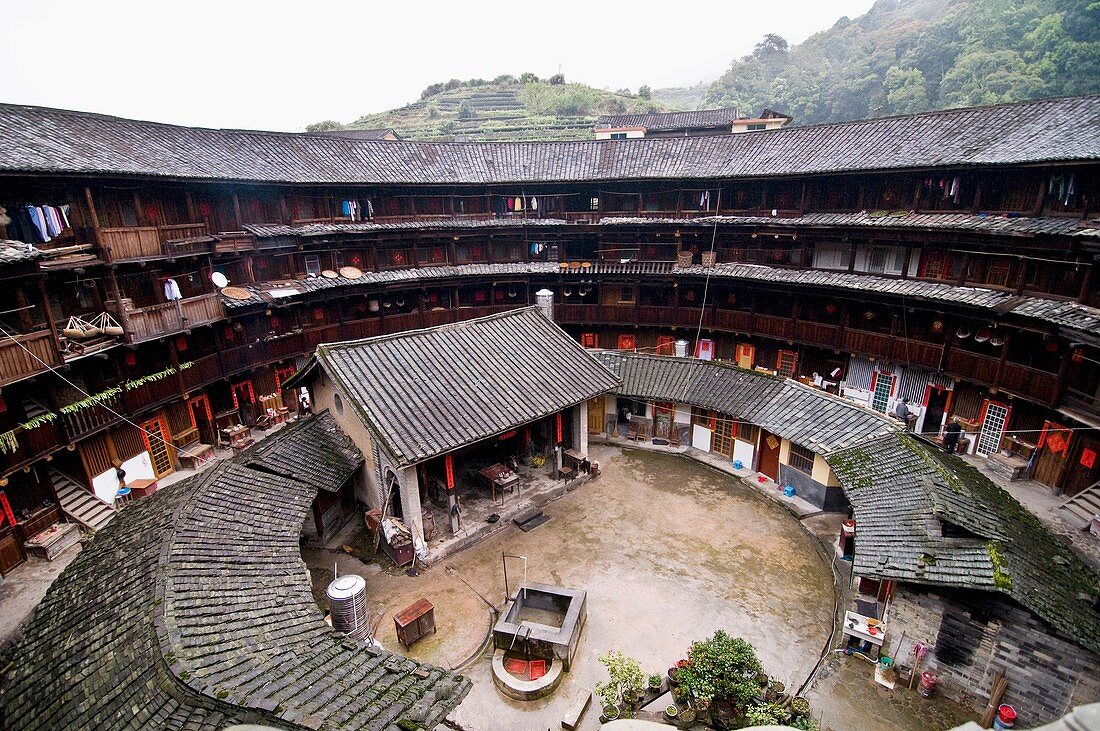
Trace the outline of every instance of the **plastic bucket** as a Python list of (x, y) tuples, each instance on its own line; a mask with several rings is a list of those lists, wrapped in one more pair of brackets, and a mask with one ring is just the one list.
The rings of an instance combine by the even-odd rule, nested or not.
[(740, 460), (734, 460), (732, 464), (734, 469), (739, 469), (737, 470), (743, 469), (743, 462)]
[(1006, 704), (1001, 704), (998, 709), (998, 713), (994, 720), (994, 729), (1009, 729), (1013, 728), (1017, 717), (1017, 714), (1013, 706)]
[(889, 669), (893, 666), (893, 659), (887, 656), (883, 656), (879, 658), (879, 664), (882, 671), (885, 671)]
[(783, 492), (784, 496), (788, 497), (792, 497), (796, 494), (796, 490), (794, 486), (787, 485), (783, 488)]
[(920, 693), (922, 697), (928, 698), (932, 696), (936, 685), (938, 681), (938, 677), (934, 674), (928, 671), (921, 672), (921, 684)]

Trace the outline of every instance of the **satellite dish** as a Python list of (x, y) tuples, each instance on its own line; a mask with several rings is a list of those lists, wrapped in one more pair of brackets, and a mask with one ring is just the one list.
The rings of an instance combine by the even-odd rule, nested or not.
[(228, 285), (229, 281), (223, 273), (215, 271), (211, 275), (211, 280), (216, 287), (222, 288)]

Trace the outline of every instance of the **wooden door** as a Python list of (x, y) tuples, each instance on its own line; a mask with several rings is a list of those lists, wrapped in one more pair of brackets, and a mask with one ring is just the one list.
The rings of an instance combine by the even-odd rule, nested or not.
[(657, 402), (654, 406), (653, 437), (664, 439), (668, 439), (671, 433), (674, 410), (674, 404), (661, 402)]
[(588, 413), (588, 429), (589, 433), (602, 433), (606, 426), (604, 398), (602, 395), (589, 400), (587, 405)]
[(1037, 453), (1034, 458), (1032, 478), (1045, 485), (1053, 487), (1057, 486), (1066, 466), (1072, 432), (1065, 431), (1063, 426), (1054, 422), (1046, 421), (1037, 443)]
[(174, 450), (171, 445), (170, 438), (165, 420), (161, 416), (144, 422), (141, 426), (143, 439), (150, 456), (153, 469), (157, 479), (173, 472), (175, 459)]
[(760, 442), (757, 454), (757, 471), (769, 477), (774, 480), (778, 479), (779, 456), (781, 441), (778, 437), (761, 428), (760, 433)]
[(198, 429), (200, 439), (204, 444), (217, 445), (217, 438), (210, 401), (207, 395), (203, 394), (188, 401), (188, 405), (193, 426)]
[(925, 412), (922, 432), (934, 436), (938, 434), (943, 421), (951, 391), (942, 387), (929, 384), (926, 388), (923, 403), (925, 407)]
[(18, 540), (13, 531), (10, 531), (0, 536), (0, 575), (4, 575), (11, 570), (25, 561), (25, 555)]
[(755, 345), (740, 343), (736, 347), (736, 362), (738, 367), (749, 370), (753, 369), (755, 364)]
[(1068, 462), (1064, 490), (1066, 496), (1072, 496), (1100, 481), (1100, 437), (1089, 435), (1079, 431), (1075, 443), (1070, 451), (1070, 458)]

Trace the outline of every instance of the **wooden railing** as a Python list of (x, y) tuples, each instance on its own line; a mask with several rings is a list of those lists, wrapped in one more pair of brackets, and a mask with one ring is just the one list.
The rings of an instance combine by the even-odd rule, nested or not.
[(130, 330), (129, 335), (131, 342), (141, 342), (224, 319), (224, 310), (218, 294), (212, 293), (177, 301), (162, 303), (148, 307), (129, 309), (126, 312)]
[(47, 369), (47, 365), (52, 366), (61, 365), (57, 353), (52, 333), (46, 330), (39, 332), (14, 336), (14, 341), (6, 335), (0, 335), (0, 386), (29, 377)]
[[(100, 238), (102, 246), (108, 250), (110, 259), (116, 261), (155, 258), (182, 253), (196, 253), (188, 251), (172, 251), (172, 246), (165, 246), (165, 242), (207, 236), (208, 232), (205, 223), (186, 223), (161, 226), (116, 227), (100, 229)], [(203, 251), (209, 251), (209, 244), (204, 244)]]
[(243, 251), (251, 251), (255, 249), (256, 239), (252, 234), (242, 231), (240, 232), (225, 232), (219, 233), (213, 247), (214, 253), (235, 253)]
[(70, 439), (74, 440), (98, 430), (120, 419), (116, 413), (124, 413), (125, 409), (121, 395), (115, 395), (103, 400), (97, 404), (67, 414), (62, 412), (60, 419), (63, 426)]

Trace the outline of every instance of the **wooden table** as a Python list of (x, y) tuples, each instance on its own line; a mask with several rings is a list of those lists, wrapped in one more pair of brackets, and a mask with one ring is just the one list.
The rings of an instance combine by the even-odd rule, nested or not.
[(228, 442), (230, 447), (235, 450), (240, 450), (249, 446), (254, 442), (251, 438), (251, 429), (247, 426), (239, 424), (235, 426), (221, 429), (221, 432)]
[(397, 614), (393, 616), (397, 637), (406, 649), (412, 644), (429, 632), (435, 633), (436, 629), (434, 618), (434, 606), (425, 598), (421, 598)]
[(214, 448), (210, 445), (198, 442), (194, 442), (180, 449), (179, 454), (180, 461), (187, 467), (195, 469), (214, 458)]
[(519, 476), (514, 472), (504, 465), (497, 463), (481, 469), (478, 473), (482, 481), (489, 484), (494, 502), (496, 499), (496, 490), (498, 486), (501, 491), (501, 504), (503, 504), (504, 494), (505, 490), (513, 490), (519, 481)]
[(150, 495), (158, 489), (158, 483), (156, 479), (138, 479), (131, 482), (127, 485), (130, 489), (132, 498), (142, 498)]

